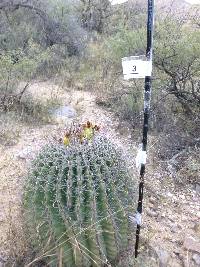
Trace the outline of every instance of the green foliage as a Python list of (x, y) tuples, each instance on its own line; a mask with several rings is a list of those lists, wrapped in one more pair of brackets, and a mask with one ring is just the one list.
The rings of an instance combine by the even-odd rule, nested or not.
[[(37, 44), (32, 41), (34, 40), (29, 40), (26, 50), (21, 49), (15, 50), (11, 50), (4, 52), (0, 55), (0, 79), (1, 83), (0, 88), (0, 108), (4, 111), (8, 111), (13, 110), (22, 112), (27, 111), (29, 114), (32, 113), (31, 109), (30, 100), (32, 99), (27, 99), (27, 103), (24, 103), (24, 98), (22, 102), (22, 96), (25, 92), (28, 87), (28, 83), (34, 79), (39, 76), (41, 77), (44, 72), (40, 71), (42, 65), (43, 67), (43, 71), (50, 60), (50, 56), (49, 49), (41, 50), (41, 47)], [(23, 90), (23, 86), (24, 82), (27, 82), (27, 85)], [(33, 103), (32, 108), (33, 106), (37, 107)]]
[(116, 34), (116, 35), (109, 37), (111, 38), (106, 38), (105, 43), (104, 49), (106, 50), (110, 58), (115, 62), (119, 62), (121, 66), (121, 58), (124, 57), (135, 55), (144, 55), (145, 53), (145, 35), (146, 31), (145, 28), (141, 28), (137, 30), (132, 30), (121, 28)]
[(91, 32), (94, 31), (99, 33), (103, 33), (105, 28), (109, 22), (110, 12), (111, 11), (110, 6), (110, 2), (107, 0), (83, 0), (85, 1), (80, 1), (79, 13), (82, 26)]
[(199, 66), (195, 64), (199, 63), (198, 62), (200, 45), (199, 44), (200, 38), (198, 33), (198, 29), (191, 27), (182, 23), (179, 24), (176, 20), (165, 21), (163, 22), (157, 23), (156, 27), (155, 40), (155, 55), (157, 60), (162, 58), (165, 59), (165, 63), (169, 65), (168, 68), (172, 71), (180, 71), (188, 65), (191, 61), (192, 58), (195, 69)]
[[(75, 8), (76, 4), (74, 4), (72, 0), (67, 3), (64, 1), (50, 1), (36, 1), (32, 0), (25, 3), (8, 1), (0, 7), (1, 18), (0, 19), (1, 28), (0, 33), (0, 53), (1, 59), (6, 56), (8, 59), (12, 56), (9, 69), (9, 78), (12, 67), (13, 75), (15, 82), (18, 77), (18, 72), (15, 76), (15, 70), (21, 73), (23, 68), (25, 76), (21, 76), (21, 80), (32, 79), (40, 77), (41, 75), (49, 77), (65, 65), (65, 60), (69, 57), (67, 56), (78, 55), (84, 48), (84, 44), (87, 36), (85, 32), (78, 23)], [(8, 75), (2, 75), (4, 80), (6, 80)], [(1, 63), (1, 68), (5, 68), (4, 67)]]
[[(108, 37), (107, 36), (103, 38), (98, 37), (98, 42), (92, 43), (88, 46), (87, 62), (91, 64), (91, 68), (95, 68), (95, 71), (100, 71), (105, 79), (111, 73), (116, 76), (116, 74), (119, 75), (118, 72), (121, 72), (121, 59), (126, 56), (139, 55), (145, 54), (145, 29), (143, 28), (134, 31), (134, 30), (125, 29), (121, 26), (120, 26), (117, 33)], [(106, 71), (106, 76), (105, 74)]]
[(157, 72), (156, 75), (160, 81), (160, 85), (165, 88), (165, 92), (169, 93), (175, 96), (178, 102), (182, 104), (183, 108), (189, 113), (198, 112), (200, 107), (199, 94), (199, 86), (200, 52), (200, 40), (199, 29), (186, 24), (172, 19), (171, 21), (166, 20), (159, 23), (158, 22), (155, 37), (155, 64)]
[(27, 47), (25, 51), (22, 50), (22, 49), (6, 51), (6, 53), (2, 53), (0, 56), (0, 78), (2, 82), (1, 85), (4, 89), (7, 85), (7, 90), (11, 90), (11, 92), (13, 88), (16, 88), (16, 84), (20, 82), (21, 81), (30, 80), (34, 78), (37, 71), (38, 66), (41, 64), (50, 57), (49, 52), (48, 50), (41, 51), (41, 47), (35, 43), (31, 40), (30, 40)]
[(134, 185), (129, 173), (126, 162), (120, 150), (116, 149), (114, 145), (106, 138), (101, 136), (97, 136), (89, 143), (81, 144), (77, 143), (67, 146), (60, 144), (52, 144), (45, 147), (34, 161), (32, 169), (28, 178), (24, 199), (25, 203), (26, 215), (29, 221), (29, 230), (32, 231), (33, 238), (32, 242), (36, 249), (40, 249), (44, 252), (42, 256), (53, 255), (48, 257), (49, 266), (56, 266), (59, 258), (65, 266), (102, 266), (109, 262), (115, 263), (120, 252), (126, 249), (130, 235), (130, 225), (128, 219), (128, 215), (134, 211), (134, 207), (136, 202)]

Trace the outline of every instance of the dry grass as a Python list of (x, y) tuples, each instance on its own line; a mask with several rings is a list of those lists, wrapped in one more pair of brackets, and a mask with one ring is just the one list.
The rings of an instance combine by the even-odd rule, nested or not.
[(16, 145), (20, 137), (21, 129), (21, 125), (19, 117), (15, 115), (17, 114), (11, 112), (4, 114), (2, 113), (0, 116), (0, 144), (3, 145)]
[(9, 151), (5, 154), (5, 149), (1, 146), (0, 161), (0, 175), (1, 179), (0, 188), (0, 202), (1, 218), (0, 229), (1, 239), (0, 247), (3, 258), (7, 256), (7, 252), (11, 250), (12, 254), (11, 257), (14, 255), (20, 255), (20, 251), (24, 245), (24, 241), (22, 242), (23, 237), (20, 220), (19, 222), (21, 208), (21, 198), (23, 183), (22, 177), (26, 174), (26, 170), (25, 166), (23, 162), (19, 163), (13, 156)]

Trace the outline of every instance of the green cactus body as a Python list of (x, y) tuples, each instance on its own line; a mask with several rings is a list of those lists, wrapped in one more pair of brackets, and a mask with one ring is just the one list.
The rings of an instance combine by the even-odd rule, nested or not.
[(40, 153), (33, 163), (25, 190), (24, 200), (26, 216), (28, 217), (28, 229), (34, 233), (34, 240), (33, 245), (38, 251), (42, 250), (44, 256), (50, 266), (56, 266), (61, 257), (62, 267), (89, 267), (104, 266), (108, 263), (115, 265), (116, 260), (120, 253), (127, 248), (128, 244), (129, 226), (128, 217), (129, 213), (134, 213), (136, 200), (135, 199), (136, 195), (134, 185), (132, 181), (121, 152), (106, 138), (101, 136), (96, 136), (91, 142), (82, 144), (75, 142), (67, 147), (61, 144), (57, 143), (46, 146)]

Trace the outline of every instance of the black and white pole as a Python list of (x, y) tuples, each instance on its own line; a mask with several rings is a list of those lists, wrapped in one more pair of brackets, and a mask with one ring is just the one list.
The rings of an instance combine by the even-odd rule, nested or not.
[[(141, 226), (141, 222), (143, 199), (144, 178), (145, 172), (147, 141), (148, 128), (149, 120), (150, 109), (151, 91), (151, 86), (152, 80), (151, 76), (146, 76), (145, 79), (144, 103), (144, 117), (143, 132), (142, 145), (140, 157), (141, 161), (140, 162), (140, 173), (139, 194), (137, 210), (136, 219), (137, 226), (136, 233), (135, 253), (135, 257), (136, 259), (138, 255), (139, 241), (140, 230)], [(152, 54), (153, 40), (154, 18), (154, 0), (148, 0), (148, 9), (147, 30), (147, 45), (146, 54), (147, 60), (152, 62)]]

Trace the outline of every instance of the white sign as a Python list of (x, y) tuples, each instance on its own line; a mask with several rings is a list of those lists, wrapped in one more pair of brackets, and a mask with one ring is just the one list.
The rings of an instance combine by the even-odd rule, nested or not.
[(111, 5), (121, 4), (125, 2), (127, 2), (127, 0), (109, 0), (111, 3)]
[(184, 0), (187, 2), (193, 5), (194, 5), (197, 4), (195, 5), (200, 5), (200, 0)]
[(152, 61), (150, 61), (144, 60), (139, 57), (124, 57), (126, 58), (122, 58), (122, 63), (124, 78), (125, 79), (127, 80), (137, 78), (145, 78), (145, 76), (151, 76), (152, 68)]

